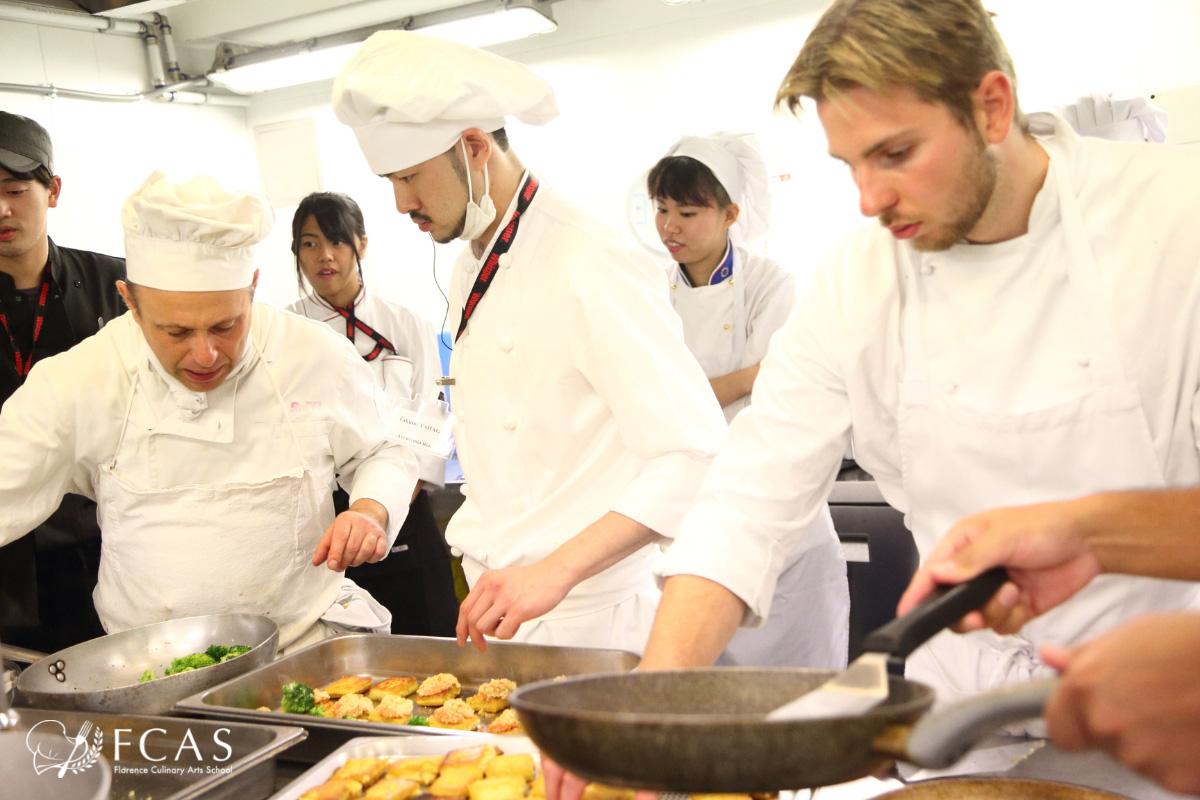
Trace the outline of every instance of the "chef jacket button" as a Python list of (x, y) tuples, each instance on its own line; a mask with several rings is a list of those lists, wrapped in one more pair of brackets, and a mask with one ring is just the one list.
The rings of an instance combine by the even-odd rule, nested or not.
[(472, 262), (467, 265), (466, 270), (468, 274), (473, 274), (476, 272), (478, 265)]
[(1090, 357), (1086, 354), (1082, 354), (1078, 357), (1077, 362), (1080, 367), (1089, 367), (1091, 362), (1090, 361)]
[(487, 550), (480, 550), (477, 554), (476, 558), (480, 562), (485, 566), (487, 566), (487, 561), (489, 554)]
[(730, 330), (731, 328), (732, 327), (728, 324), (725, 324), (724, 327), (725, 330)]
[(934, 265), (930, 263), (922, 265), (920, 270), (921, 274), (925, 276), (931, 276), (934, 272)]
[(510, 267), (514, 259), (510, 253), (505, 253), (500, 255), (498, 261), (498, 266), (502, 269)]
[(945, 388), (946, 393), (951, 394), (955, 393), (958, 388), (958, 384), (953, 382), (947, 382), (944, 388)]
[(73, 280), (73, 285), (77, 288), (81, 288), (82, 286), (82, 281), (78, 279)]
[(677, 288), (677, 284), (672, 284), (670, 288), (672, 289), (670, 290), (676, 290)]
[(499, 343), (502, 350), (508, 352), (512, 350), (514, 346), (514, 340), (512, 336), (506, 335), (501, 338)]
[(513, 499), (509, 504), (512, 511), (519, 513), (523, 512), (526, 508), (526, 502), (520, 499)]
[(503, 425), (504, 429), (510, 431), (514, 431), (517, 427), (517, 421), (514, 417), (509, 417), (504, 420)]

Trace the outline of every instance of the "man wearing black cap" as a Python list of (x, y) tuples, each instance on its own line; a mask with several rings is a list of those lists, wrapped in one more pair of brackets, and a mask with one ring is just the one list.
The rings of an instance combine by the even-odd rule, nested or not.
[[(0, 406), (23, 383), (31, 365), (68, 349), (126, 310), (115, 285), (125, 272), (122, 259), (57, 246), (47, 235), (47, 210), (57, 205), (62, 181), (53, 171), (53, 149), (47, 130), (31, 119), (0, 110), (0, 374)], [(91, 601), (99, 559), (100, 543), (94, 503), (80, 496), (68, 494), (56, 512), (30, 536), (0, 548), (0, 641), (51, 652), (103, 633)]]

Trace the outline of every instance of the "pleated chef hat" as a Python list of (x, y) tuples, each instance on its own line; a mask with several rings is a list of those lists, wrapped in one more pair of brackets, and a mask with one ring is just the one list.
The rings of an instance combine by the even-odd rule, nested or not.
[(754, 133), (717, 132), (706, 136), (684, 136), (668, 151), (667, 156), (686, 156), (701, 162), (710, 169), (729, 195), (732, 202), (739, 206), (739, 218), (730, 231), (739, 236), (745, 244), (753, 246), (766, 235), (769, 229), (771, 207), (768, 172), (758, 139)]
[(1071, 104), (1057, 109), (1079, 134), (1119, 141), (1147, 141), (1161, 143), (1166, 139), (1168, 117), (1167, 112), (1142, 96), (1116, 98), (1111, 93), (1083, 95)]
[(122, 210), (128, 280), (139, 285), (170, 291), (220, 291), (244, 288), (251, 286), (255, 266), (253, 246), (270, 232), (274, 219), (273, 207), (261, 197), (247, 192), (226, 193), (211, 176), (201, 175), (183, 184), (171, 184), (163, 173), (156, 171), (127, 199)]
[(372, 172), (385, 175), (414, 166), (449, 150), (465, 129), (477, 128), (490, 133), (504, 126), (509, 115), (526, 124), (542, 125), (559, 115), (552, 88), (527, 67), (485, 51), (443, 39), (401, 31), (380, 31), (372, 35), (350, 58), (334, 81), (332, 103), (337, 119), (352, 127)]

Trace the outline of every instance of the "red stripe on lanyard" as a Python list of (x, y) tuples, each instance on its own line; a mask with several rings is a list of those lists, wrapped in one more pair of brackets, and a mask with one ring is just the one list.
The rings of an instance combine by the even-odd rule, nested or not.
[(351, 342), (355, 341), (355, 330), (360, 330), (369, 337), (376, 342), (376, 347), (363, 359), (369, 362), (378, 358), (382, 351), (386, 350), (397, 354), (396, 348), (384, 337), (368, 325), (357, 318), (354, 313), (354, 306), (352, 302), (348, 307), (344, 308), (333, 306), (334, 310), (343, 316), (347, 323), (347, 337)]
[(5, 314), (0, 313), (0, 322), (9, 338), (13, 350), (15, 364), (18, 375), (22, 379), (28, 375), (34, 360), (34, 350), (45, 320), (45, 309), (51, 282), (51, 277), (48, 267), (43, 272), (43, 279), (38, 300), (38, 305), (35, 315), (30, 351), (27, 359), (22, 356)]
[(500, 257), (509, 250), (519, 226), (520, 218), (530, 204), (539, 186), (537, 179), (531, 173), (519, 190), (517, 207), (508, 224), (488, 255), (473, 285), (468, 299), (464, 306), (458, 330), (455, 336), (455, 342), (462, 335), (472, 314), (493, 280)]

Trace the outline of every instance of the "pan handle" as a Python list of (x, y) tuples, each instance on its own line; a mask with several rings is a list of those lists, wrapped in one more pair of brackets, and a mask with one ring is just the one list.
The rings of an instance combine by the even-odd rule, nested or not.
[(12, 645), (0, 645), (0, 659), (21, 663), (32, 664), (46, 657), (47, 654)]
[(868, 635), (863, 642), (862, 651), (886, 653), (898, 658), (905, 658), (935, 635), (986, 603), (1009, 578), (1005, 567), (994, 567), (963, 583), (943, 586), (907, 613), (885, 624)]
[(905, 760), (926, 768), (947, 768), (957, 762), (973, 746), (1005, 725), (1041, 716), (1048, 698), (1058, 684), (1057, 678), (1014, 684), (984, 693), (927, 716), (914, 726), (908, 738)]

